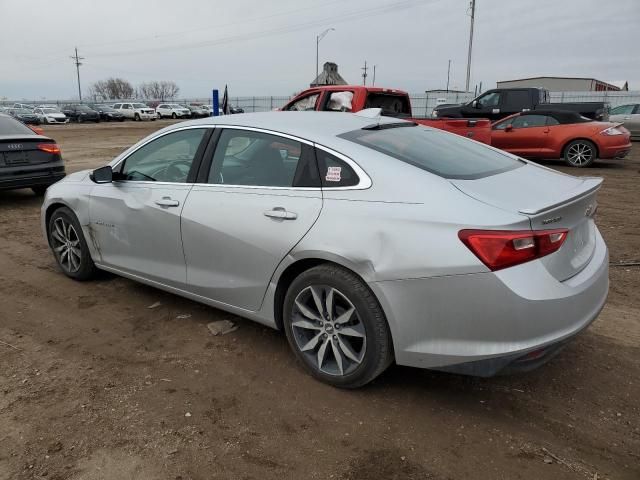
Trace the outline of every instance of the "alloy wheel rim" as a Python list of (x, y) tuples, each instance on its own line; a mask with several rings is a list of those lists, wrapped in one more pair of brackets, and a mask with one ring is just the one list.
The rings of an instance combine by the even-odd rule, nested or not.
[(568, 158), (570, 162), (574, 165), (583, 165), (589, 162), (592, 158), (593, 154), (593, 150), (589, 145), (582, 143), (578, 143), (573, 145), (569, 149), (568, 154)]
[(350, 374), (362, 363), (366, 350), (366, 333), (365, 328), (352, 302), (340, 291), (332, 287), (324, 285), (311, 285), (300, 292), (294, 301), (291, 322), (293, 335), (298, 349), (317, 370), (323, 373), (335, 376), (342, 376)]
[(54, 221), (51, 236), (52, 247), (60, 265), (69, 273), (73, 273), (79, 270), (81, 265), (82, 255), (79, 238), (74, 226), (69, 222), (65, 221), (61, 216)]

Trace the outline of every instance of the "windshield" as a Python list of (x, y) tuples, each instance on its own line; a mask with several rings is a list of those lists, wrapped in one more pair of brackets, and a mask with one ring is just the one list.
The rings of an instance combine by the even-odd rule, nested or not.
[(30, 110), (22, 108), (17, 108), (19, 109), (14, 109), (14, 112), (20, 114), (30, 114), (34, 113)]
[(56, 109), (52, 108), (43, 108), (41, 109), (43, 113), (59, 113)]
[(79, 105), (75, 108), (80, 111), (86, 111), (84, 112), (91, 111), (93, 110), (88, 107), (89, 106), (84, 105)]
[(142, 108), (146, 108), (148, 107), (144, 104), (140, 103), (134, 103), (133, 106), (133, 108), (138, 108), (136, 109)]
[(520, 167), (526, 163), (491, 149), (483, 144), (450, 134), (408, 123), (393, 126), (402, 128), (393, 128), (369, 129), (352, 131), (339, 136), (397, 159), (447, 179), (475, 179), (490, 176)]

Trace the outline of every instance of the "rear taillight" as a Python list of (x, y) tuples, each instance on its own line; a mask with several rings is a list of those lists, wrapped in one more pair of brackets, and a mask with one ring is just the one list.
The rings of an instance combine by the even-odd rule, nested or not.
[(59, 145), (55, 143), (41, 143), (37, 145), (38, 149), (44, 152), (54, 154), (60, 154), (61, 152)]
[(556, 229), (555, 230), (529, 231), (468, 230), (461, 230), (458, 235), (461, 241), (489, 268), (493, 271), (516, 265), (543, 257), (556, 251), (560, 248), (566, 239), (568, 231), (567, 229)]

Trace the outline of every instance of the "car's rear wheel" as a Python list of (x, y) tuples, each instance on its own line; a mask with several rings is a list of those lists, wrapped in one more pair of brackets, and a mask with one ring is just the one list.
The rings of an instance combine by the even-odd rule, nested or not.
[(79, 223), (72, 211), (66, 207), (61, 207), (54, 212), (51, 216), (48, 224), (49, 242), (55, 258), (58, 264), (65, 274), (71, 278), (78, 280), (87, 280), (94, 276), (96, 272), (96, 268), (91, 256)]
[(391, 338), (384, 314), (376, 298), (364, 282), (353, 273), (339, 266), (326, 264), (318, 266), (304, 272), (293, 281), (285, 297), (283, 310), (285, 331), (290, 345), (299, 360), (308, 372), (316, 378), (331, 385), (344, 388), (356, 388), (373, 380), (389, 366), (393, 359)]
[(43, 122), (44, 124), (48, 124), (49, 123), (47, 118), (45, 117), (44, 116)]
[(571, 141), (564, 149), (564, 157), (565, 161), (569, 166), (581, 168), (589, 166), (595, 161), (597, 154), (597, 147), (590, 141), (582, 139)]
[(78, 115), (80, 116), (76, 117), (77, 122), (79, 123), (83, 123), (83, 119), (82, 116)]
[(137, 113), (135, 113), (134, 116), (134, 121), (140, 121), (141, 119), (139, 114)]
[(172, 119), (176, 119), (177, 117), (177, 115), (174, 111), (172, 114)]

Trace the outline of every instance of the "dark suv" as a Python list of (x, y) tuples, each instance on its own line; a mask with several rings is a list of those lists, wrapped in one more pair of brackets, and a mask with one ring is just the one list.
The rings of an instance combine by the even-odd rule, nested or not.
[(71, 121), (75, 121), (81, 123), (87, 121), (100, 122), (100, 114), (86, 105), (82, 104), (71, 104), (63, 107), (62, 111)]
[(36, 133), (24, 124), (11, 116), (0, 113), (0, 190), (30, 188), (38, 195), (43, 195), (47, 187), (61, 179), (65, 176), (65, 169), (61, 154), (60, 148), (53, 139)]

